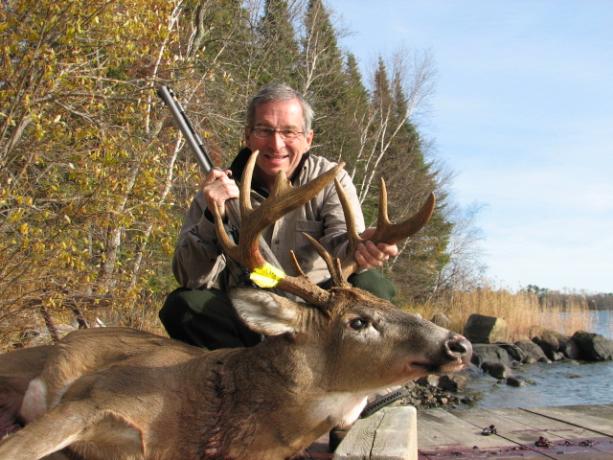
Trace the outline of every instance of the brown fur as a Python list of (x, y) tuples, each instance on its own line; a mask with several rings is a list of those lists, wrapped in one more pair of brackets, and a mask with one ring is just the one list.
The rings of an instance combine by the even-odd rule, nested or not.
[[(450, 353), (448, 343), (463, 340), (428, 322), (398, 310), (390, 304), (356, 289), (337, 289), (335, 307), (325, 313), (263, 291), (239, 290), (234, 296), (234, 303), (244, 320), (254, 329), (265, 333), (271, 328), (285, 328), (286, 332), (269, 338), (255, 348), (206, 351), (169, 339), (126, 328), (105, 328), (74, 331), (53, 347), (41, 347), (0, 357), (0, 377), (12, 372), (20, 376), (10, 392), (1, 397), (20, 399), (26, 390), (25, 380), (38, 376), (47, 388), (45, 413), (0, 443), (0, 459), (35, 459), (68, 446), (87, 460), (110, 459), (184, 460), (209, 459), (282, 459), (292, 456), (339, 423), (369, 392), (424, 375), (427, 367), (453, 371), (466, 363), (470, 353)], [(357, 332), (350, 325), (355, 318), (369, 319), (371, 326)]]

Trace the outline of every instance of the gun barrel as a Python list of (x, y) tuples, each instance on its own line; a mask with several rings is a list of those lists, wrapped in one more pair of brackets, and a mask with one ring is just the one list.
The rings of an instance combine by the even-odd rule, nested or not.
[(169, 108), (181, 132), (194, 153), (200, 166), (205, 173), (208, 173), (214, 166), (207, 152), (202, 140), (191, 124), (186, 114), (180, 104), (175, 98), (171, 89), (165, 86), (160, 86), (157, 91), (158, 96), (162, 99)]

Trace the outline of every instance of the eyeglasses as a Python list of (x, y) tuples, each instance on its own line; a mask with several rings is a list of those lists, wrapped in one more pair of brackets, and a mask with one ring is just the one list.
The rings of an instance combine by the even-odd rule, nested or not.
[(277, 132), (283, 140), (288, 141), (292, 141), (296, 139), (301, 135), (305, 133), (304, 132), (291, 129), (276, 129), (268, 127), (254, 127), (252, 130), (253, 134), (258, 138), (263, 139), (267, 139), (272, 137)]

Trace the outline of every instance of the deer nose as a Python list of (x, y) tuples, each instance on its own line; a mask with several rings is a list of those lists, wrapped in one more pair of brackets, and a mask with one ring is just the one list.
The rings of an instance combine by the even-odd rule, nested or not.
[(445, 349), (448, 356), (465, 364), (470, 364), (470, 361), (472, 353), (472, 346), (470, 342), (463, 336), (458, 334), (452, 334), (449, 339), (445, 343)]

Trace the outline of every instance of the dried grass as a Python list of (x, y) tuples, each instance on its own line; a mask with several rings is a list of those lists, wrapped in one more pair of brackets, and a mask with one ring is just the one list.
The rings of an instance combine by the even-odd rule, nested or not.
[(536, 294), (525, 292), (514, 293), (503, 289), (482, 288), (469, 291), (454, 292), (435, 302), (418, 305), (408, 305), (407, 309), (421, 314), (424, 318), (431, 319), (434, 314), (438, 312), (444, 313), (450, 319), (450, 329), (461, 333), (464, 325), (470, 315), (474, 313), (490, 316), (502, 317), (506, 322), (508, 327), (506, 340), (513, 341), (530, 338), (537, 334), (541, 329), (551, 329), (569, 335), (578, 330), (592, 330), (590, 311), (586, 301), (579, 299), (574, 299), (559, 305), (549, 303), (548, 307), (542, 307)]

